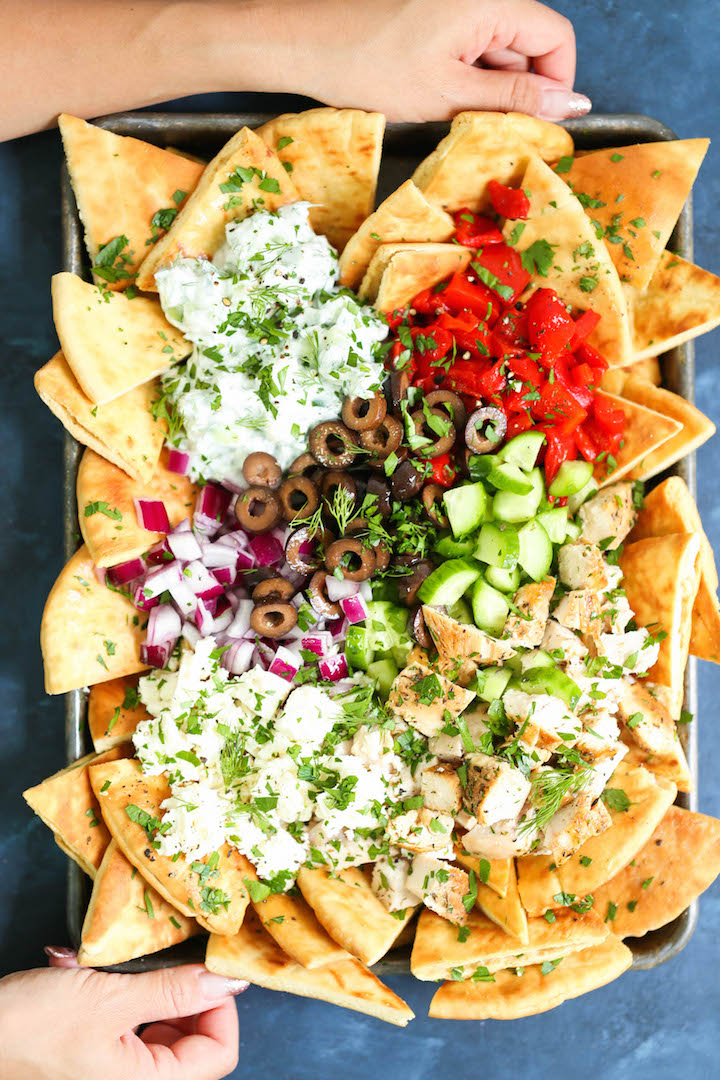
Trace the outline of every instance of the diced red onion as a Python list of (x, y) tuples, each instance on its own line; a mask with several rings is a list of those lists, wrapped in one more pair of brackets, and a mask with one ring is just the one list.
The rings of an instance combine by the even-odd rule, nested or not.
[(231, 545), (216, 543), (212, 543), (205, 541), (202, 546), (202, 553), (201, 557), (204, 564), (209, 569), (230, 567), (235, 568), (237, 561), (238, 549)]
[(193, 561), (182, 570), (182, 581), (190, 588), (194, 595), (206, 599), (221, 595), (224, 591), (223, 587), (214, 577), (201, 561)]
[(241, 495), (247, 489), (231, 480), (224, 478), (222, 481), (222, 486), (236, 495)]
[(269, 668), (269, 672), (289, 681), (292, 682), (297, 673), (302, 665), (296, 656), (281, 644), (277, 650)]
[(263, 534), (253, 537), (250, 541), (249, 546), (258, 566), (269, 566), (274, 565), (283, 560), (284, 554), (284, 548), (277, 538), (269, 534)]
[(289, 582), (296, 590), (300, 589), (306, 585), (308, 579), (306, 575), (300, 573), (294, 569), (287, 563), (283, 563), (278, 570), (279, 575)]
[(175, 646), (175, 642), (168, 642), (158, 645), (150, 645), (145, 642), (140, 646), (140, 658), (141, 662), (150, 666), (161, 669), (166, 667)]
[(344, 616), (327, 624), (327, 628), (331, 633), (334, 639), (337, 639), (346, 635), (348, 625), (348, 621)]
[(334, 656), (326, 657), (319, 660), (318, 667), (320, 675), (323, 680), (335, 682), (348, 677), (349, 673), (348, 663), (343, 652)]
[[(233, 621), (234, 615), (228, 600), (227, 602), (224, 596), (218, 597), (216, 613), (213, 620), (212, 634), (216, 635), (221, 632), (226, 632)], [(225, 603), (223, 607), (223, 600)]]
[(186, 562), (190, 562), (202, 559), (202, 553), (201, 546), (191, 530), (182, 530), (178, 528), (169, 534), (166, 539), (168, 547), (176, 559)]
[(369, 613), (368, 604), (360, 594), (346, 597), (340, 600), (340, 605), (343, 612), (350, 624), (360, 622), (368, 618)]
[(317, 631), (313, 633), (304, 633), (301, 639), (301, 645), (302, 649), (312, 652), (321, 657), (326, 656), (332, 647), (332, 635), (327, 631)]
[(196, 530), (206, 537), (215, 535), (219, 530), (223, 522), (231, 501), (231, 492), (215, 483), (208, 483), (200, 491), (197, 498), (193, 516)]
[(166, 507), (162, 501), (135, 497), (134, 502), (137, 519), (140, 527), (152, 532), (169, 533), (171, 527)]
[(143, 582), (139, 582), (132, 588), (132, 601), (135, 607), (144, 611), (148, 611), (159, 605), (159, 595), (153, 596), (145, 596), (145, 586)]
[(237, 641), (232, 643), (222, 657), (220, 665), (232, 674), (239, 675), (249, 670), (253, 660), (253, 655), (255, 650), (254, 643), (247, 641)]
[(152, 546), (145, 555), (145, 560), (148, 565), (153, 566), (164, 565), (174, 558), (167, 543), (167, 538), (165, 538), (157, 544)]
[(213, 631), (214, 617), (214, 612), (210, 610), (208, 603), (198, 597), (197, 603), (193, 617), (196, 626), (200, 634), (204, 637), (209, 635)]
[(346, 597), (359, 593), (360, 583), (344, 579), (340, 580), (332, 575), (327, 575), (325, 579), (326, 588), (328, 599), (332, 602), (337, 602)]
[(234, 611), (234, 616), (227, 628), (228, 635), (233, 638), (241, 638), (245, 636), (250, 629), (250, 622), (252, 611), (254, 607), (253, 601), (248, 599), (243, 599), (237, 601)]
[(275, 648), (269, 645), (265, 642), (261, 640), (256, 640), (253, 656), (253, 666), (260, 666), (267, 670), (275, 654)]
[(234, 567), (227, 566), (229, 567), (221, 567), (213, 569), (211, 572), (216, 581), (225, 588), (233, 584), (236, 578), (236, 573)]
[(181, 579), (181, 573), (180, 564), (175, 560), (148, 573), (144, 582), (144, 594), (148, 597), (153, 597), (158, 595), (174, 586), (180, 585)]
[(190, 456), (188, 453), (179, 450), (175, 448), (168, 448), (167, 465), (168, 471), (176, 473), (180, 475), (187, 475), (189, 470)]
[(184, 580), (180, 580), (174, 584), (171, 584), (168, 589), (173, 600), (184, 618), (190, 618), (195, 611), (198, 599), (188, 584)]
[(183, 623), (181, 634), (183, 638), (190, 646), (194, 650), (197, 644), (201, 639), (202, 636), (197, 627), (190, 622), (188, 621)]
[(238, 571), (244, 571), (253, 569), (256, 564), (255, 554), (251, 551), (238, 550), (236, 564)]
[(149, 615), (146, 640), (149, 645), (161, 645), (167, 642), (175, 642), (181, 633), (181, 620), (176, 610), (169, 603), (163, 603), (154, 608)]
[(219, 537), (213, 542), (217, 545), (234, 547), (243, 550), (247, 550), (250, 537), (242, 529), (233, 529)]
[(372, 602), (372, 587), (369, 579), (364, 581), (360, 582), (359, 595), (368, 602)]
[(284, 635), (282, 640), (286, 643), (297, 643), (301, 641), (306, 632), (297, 625), (296, 625)]
[(138, 557), (108, 568), (107, 571), (107, 576), (111, 583), (117, 587), (121, 587), (131, 581), (135, 581), (145, 573), (146, 567), (143, 559)]

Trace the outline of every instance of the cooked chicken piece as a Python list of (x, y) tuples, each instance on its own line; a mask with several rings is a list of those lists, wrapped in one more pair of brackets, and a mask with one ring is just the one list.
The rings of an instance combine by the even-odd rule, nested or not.
[(541, 761), (545, 760), (562, 745), (567, 746), (572, 745), (573, 739), (569, 736), (577, 736), (582, 728), (578, 718), (571, 715), (562, 699), (546, 694), (531, 695), (519, 690), (508, 690), (503, 698), (506, 715), (517, 723), (522, 729), (520, 744), (528, 753), (537, 752)]
[(502, 759), (480, 753), (471, 755), (467, 759), (467, 779), (464, 791), (464, 807), (475, 816), (480, 824), (491, 825), (498, 821), (515, 818), (519, 815), (530, 791), (530, 782), (521, 771)]
[(595, 642), (599, 636), (602, 626), (602, 621), (600, 600), (597, 593), (591, 590), (583, 589), (571, 591), (560, 600), (553, 613), (554, 618), (568, 629), (579, 631)]
[(601, 598), (603, 616), (602, 623), (602, 630), (607, 633), (622, 634), (628, 624), (633, 617), (633, 612), (624, 594), (614, 595), (608, 599), (607, 592)]
[(456, 769), (447, 764), (439, 764), (423, 770), (420, 780), (420, 785), (426, 808), (432, 811), (439, 811), (454, 815), (462, 806), (462, 789)]
[(561, 624), (555, 618), (550, 618), (547, 623), (541, 644), (541, 648), (552, 655), (561, 665), (566, 662), (582, 660), (588, 653), (588, 648), (574, 632)]
[(406, 850), (419, 853), (444, 851), (451, 842), (454, 819), (450, 814), (432, 812), (430, 809), (423, 808), (418, 810), (411, 810), (390, 819), (388, 823), (388, 833), (391, 843)]
[(507, 641), (496, 639), (472, 625), (461, 623), (442, 612), (426, 605), (422, 608), (426, 625), (432, 636), (441, 659), (449, 667), (453, 665), (460, 670), (458, 678), (471, 675), (478, 665), (496, 665), (514, 655), (515, 651)]
[(371, 883), (373, 890), (388, 910), (393, 911), (403, 910), (409, 907), (414, 907), (417, 903), (417, 896), (408, 889), (407, 882), (411, 864), (409, 858), (398, 856), (393, 857), (383, 855), (378, 858), (373, 867)]
[(587, 733), (601, 740), (617, 741), (619, 737), (619, 727), (613, 709), (604, 707), (595, 701), (592, 707), (585, 709), (581, 714), (582, 723)]
[(430, 738), (428, 742), (428, 748), (430, 753), (443, 761), (459, 763), (463, 757), (464, 749), (461, 734), (451, 735), (442, 732)]
[(503, 634), (505, 640), (515, 647), (536, 647), (541, 643), (549, 614), (549, 608), (556, 581), (554, 577), (549, 576), (537, 583), (533, 582), (519, 587), (512, 601), (520, 614), (513, 612), (507, 618)]
[(651, 636), (645, 627), (624, 633), (606, 634), (600, 634), (599, 645), (600, 654), (606, 656), (611, 664), (623, 668), (629, 673), (644, 673), (657, 661), (659, 650), (659, 643), (652, 641)]
[(427, 855), (418, 855), (413, 859), (407, 882), (408, 888), (433, 911), (456, 925), (464, 925), (467, 920), (467, 912), (463, 903), (463, 897), (469, 893), (469, 878), (467, 873), (454, 866)]
[(466, 833), (461, 839), (462, 847), (470, 853), (486, 859), (505, 859), (525, 854), (534, 849), (533, 845), (539, 837), (539, 831), (532, 823), (532, 818), (518, 820), (512, 819), (497, 822), (492, 826), (477, 825)]
[(568, 859), (591, 837), (598, 835), (610, 827), (612, 820), (603, 802), (599, 800), (593, 804), (584, 792), (576, 800), (559, 810), (553, 817), (545, 831), (543, 846), (552, 857), (554, 863), (559, 866)]
[[(588, 781), (582, 789), (581, 794), (593, 801), (600, 797), (610, 777), (614, 773), (617, 766), (628, 752), (628, 747), (622, 742), (609, 743), (612, 751), (596, 758), (593, 764), (593, 771)], [(586, 732), (585, 738), (589, 737)]]
[(446, 711), (452, 719), (462, 713), (474, 698), (475, 694), (455, 684), (441, 674), (422, 664), (416, 663), (405, 668), (393, 682), (388, 700), (388, 706), (393, 715), (406, 722), (428, 737), (437, 735), (446, 722)]
[(623, 694), (618, 709), (618, 715), (633, 742), (649, 753), (660, 756), (674, 755), (678, 744), (677, 731), (675, 723), (662, 696), (650, 692), (648, 685), (627, 678), (624, 684)]
[(566, 585), (573, 589), (590, 589), (598, 592), (606, 587), (608, 583), (605, 563), (600, 549), (596, 545), (582, 542), (567, 543), (558, 550), (558, 563), (560, 580)]
[(371, 767), (380, 763), (383, 759), (393, 748), (393, 736), (390, 731), (376, 727), (372, 728), (364, 726), (357, 731), (352, 740), (350, 753), (361, 759), (365, 764)]
[(460, 808), (455, 817), (456, 824), (467, 831), (475, 827), (478, 823), (475, 817), (467, 813), (468, 812)]
[(619, 547), (633, 527), (637, 518), (637, 513), (633, 501), (633, 484), (624, 482), (618, 482), (602, 489), (594, 496), (581, 506), (578, 516), (582, 530), (581, 539), (589, 543), (602, 545), (604, 550), (613, 550)]

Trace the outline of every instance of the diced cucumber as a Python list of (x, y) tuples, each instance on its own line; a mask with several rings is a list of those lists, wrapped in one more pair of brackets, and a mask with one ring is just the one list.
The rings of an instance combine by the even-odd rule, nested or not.
[(519, 548), (519, 564), (533, 580), (539, 581), (547, 575), (552, 564), (553, 548), (547, 533), (538, 520), (528, 521), (518, 532)]
[(531, 470), (535, 465), (539, 451), (545, 440), (544, 433), (535, 430), (519, 434), (507, 442), (498, 452), (498, 456), (507, 462), (517, 465), (526, 472)]
[(435, 544), (433, 550), (444, 559), (460, 557), (472, 555), (475, 545), (475, 539), (470, 537), (460, 540), (454, 539), (450, 533), (439, 538)]
[(407, 635), (392, 647), (392, 657), (400, 670), (407, 665), (407, 660), (414, 643)]
[(447, 607), (448, 615), (460, 623), (473, 624), (473, 617), (472, 610), (469, 604), (463, 597)]
[(574, 710), (578, 703), (581, 695), (580, 688), (568, 675), (555, 666), (541, 666), (529, 669), (520, 677), (521, 687), (526, 693), (544, 693), (561, 698), (570, 710)]
[(370, 663), (367, 670), (370, 677), (376, 680), (380, 694), (383, 698), (387, 698), (393, 683), (398, 674), (398, 668), (393, 659), (389, 658), (384, 658)]
[(365, 623), (367, 628), (371, 647), (376, 656), (390, 654), (402, 639), (409, 640), (407, 633), (407, 609), (386, 601), (371, 601), (368, 605), (368, 616)]
[(418, 592), (418, 598), (423, 603), (449, 606), (455, 603), (470, 587), (480, 575), (481, 569), (479, 565), (469, 559), (458, 558), (449, 560), (442, 564), (425, 579)]
[(488, 565), (485, 574), (486, 580), (490, 585), (504, 593), (514, 593), (520, 585), (520, 573), (517, 567), (510, 570), (500, 567)]
[(533, 484), (516, 464), (506, 462), (497, 466), (490, 471), (486, 481), (497, 489), (511, 492), (518, 495), (528, 495), (533, 489)]
[(580, 460), (574, 461), (564, 461), (560, 466), (559, 470), (549, 486), (549, 493), (554, 497), (566, 497), (578, 493), (588, 482), (593, 474), (593, 466), (591, 462)]
[(544, 479), (540, 469), (536, 468), (526, 475), (533, 485), (531, 492), (525, 495), (517, 495), (507, 491), (498, 491), (493, 500), (493, 512), (495, 517), (501, 521), (514, 523), (528, 520), (534, 517), (545, 493)]
[(512, 676), (519, 676), (522, 671), (522, 654), (517, 653), (506, 660), (505, 665), (511, 672)]
[(516, 566), (519, 554), (519, 543), (516, 529), (509, 527), (502, 527), (492, 523), (484, 523), (480, 531), (480, 535), (475, 552), (475, 557), (489, 565), (511, 570)]
[(499, 635), (504, 628), (509, 611), (509, 606), (505, 597), (480, 577), (472, 585), (471, 597), (474, 619), (476, 626), (487, 633)]
[(462, 539), (479, 527), (484, 518), (488, 501), (488, 497), (485, 487), (479, 482), (447, 490), (444, 496), (444, 504), (452, 532), (456, 539)]
[(550, 667), (554, 667), (554, 662), (548, 653), (541, 649), (538, 649), (530, 653), (525, 654), (522, 660), (523, 668), (523, 674), (536, 668)]
[(581, 526), (576, 521), (568, 521), (566, 532), (566, 542), (577, 540), (581, 534), (582, 530)]
[(504, 692), (512, 676), (512, 672), (509, 667), (504, 666), (500, 667), (490, 667), (477, 671), (476, 678), (477, 694), (480, 699), (488, 703), (500, 698)]
[(558, 507), (538, 513), (537, 520), (543, 527), (548, 535), (552, 543), (557, 544), (563, 544), (567, 533), (568, 517), (568, 507)]
[(470, 475), (473, 480), (482, 480), (486, 478), (493, 469), (502, 464), (504, 459), (500, 455), (490, 454), (484, 454), (482, 455), (471, 455), (468, 462), (468, 467)]
[(570, 496), (568, 500), (568, 510), (570, 515), (574, 516), (582, 504), (599, 490), (599, 485), (592, 475), (587, 483), (578, 491)]
[(348, 627), (345, 644), (345, 654), (349, 665), (352, 670), (361, 670), (366, 671), (373, 659), (374, 647), (371, 629), (367, 626), (362, 626), (358, 624), (354, 624)]

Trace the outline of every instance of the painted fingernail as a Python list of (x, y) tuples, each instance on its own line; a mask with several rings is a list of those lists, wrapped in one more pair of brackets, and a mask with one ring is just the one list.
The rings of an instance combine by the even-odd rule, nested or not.
[(582, 116), (588, 113), (592, 107), (592, 103), (589, 98), (584, 95), (562, 88), (547, 88), (542, 91), (541, 107), (537, 117), (547, 120), (553, 121)]
[(76, 951), (70, 948), (50, 945), (44, 946), (44, 951), (47, 956), (54, 959), (70, 959), (76, 957)]
[(209, 972), (202, 972), (199, 977), (204, 992), (208, 998), (219, 999), (232, 995), (237, 995), (245, 991), (250, 984), (246, 981), (242, 980), (229, 978), (221, 975)]

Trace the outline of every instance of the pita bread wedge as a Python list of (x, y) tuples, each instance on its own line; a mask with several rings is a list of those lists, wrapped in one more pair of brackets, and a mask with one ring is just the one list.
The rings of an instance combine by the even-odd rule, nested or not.
[(136, 610), (128, 597), (99, 583), (88, 549), (83, 545), (62, 569), (50, 592), (43, 612), (40, 635), (45, 674), (45, 689), (48, 694), (57, 694), (145, 670), (148, 666), (140, 661), (140, 646), (145, 637)]
[[(557, 908), (561, 894), (582, 898), (591, 893), (628, 863), (647, 840), (675, 798), (677, 790), (674, 784), (662, 778), (653, 776), (646, 770), (621, 761), (607, 785), (604, 798), (612, 818), (612, 826), (601, 834), (589, 840), (564, 863), (556, 868), (550, 856), (524, 856), (516, 860), (520, 895), (528, 916), (541, 916), (546, 910)], [(615, 792), (624, 792), (631, 805), (623, 810), (626, 800)]]
[(462, 271), (469, 264), (472, 254), (470, 250), (454, 244), (428, 244), (381, 244), (373, 256), (361, 283), (358, 294), (360, 298), (372, 300), (377, 310), (387, 313), (406, 307), (419, 292), (436, 284), (453, 273)]
[(158, 395), (158, 385), (152, 381), (142, 384), (102, 406), (96, 405), (85, 395), (60, 350), (48, 363), (35, 374), (34, 383), (38, 395), (74, 438), (123, 470), (133, 479), (148, 481), (157, 463), (165, 434), (165, 422), (155, 420), (151, 411), (152, 402)]
[(684, 680), (692, 622), (692, 611), (700, 580), (700, 537), (694, 533), (681, 533), (643, 539), (625, 546), (619, 562), (623, 572), (623, 586), (638, 625), (647, 627), (655, 634), (662, 630), (668, 635), (660, 642), (658, 659), (647, 673), (648, 681), (669, 689), (672, 718), (678, 719), (683, 702)]
[(257, 128), (257, 133), (278, 156), (291, 176), (300, 198), (314, 204), (310, 212), (310, 222), (315, 232), (325, 236), (337, 250), (341, 251), (350, 237), (371, 213), (374, 206), (386, 118), (381, 114), (352, 109), (316, 108), (297, 114), (284, 114)]
[(720, 872), (720, 820), (672, 806), (668, 810), (647, 842), (635, 856), (632, 862), (595, 892), (596, 909), (601, 917), (607, 918), (609, 928), (621, 938), (641, 936), (670, 922), (679, 916), (692, 901), (709, 887)]
[(40, 784), (23, 792), (23, 796), (31, 808), (53, 832), (63, 849), (91, 878), (95, 877), (111, 838), (102, 817), (98, 803), (91, 786), (88, 771), (89, 765), (116, 761), (129, 752), (118, 747), (103, 754), (89, 754), (49, 777)]
[(668, 251), (664, 251), (649, 283), (643, 291), (632, 290), (630, 300), (633, 329), (633, 345), (637, 359), (655, 356), (707, 332), (720, 325), (720, 277), (702, 269)]
[(695, 450), (710, 438), (715, 432), (715, 424), (692, 404), (682, 397), (665, 389), (634, 378), (627, 378), (623, 385), (622, 396), (626, 399), (654, 410), (681, 423), (682, 429), (671, 439), (645, 457), (640, 466), (633, 470), (632, 477), (636, 479), (648, 479), (663, 471), (682, 458)]
[(527, 916), (520, 899), (514, 862), (508, 859), (511, 865), (506, 896), (501, 898), (493, 889), (481, 882), (477, 883), (476, 908), (507, 934), (524, 944), (529, 942), (529, 933)]
[(102, 567), (115, 565), (137, 557), (163, 538), (164, 534), (146, 530), (139, 524), (134, 503), (135, 498), (159, 499), (166, 508), (170, 522), (173, 527), (192, 515), (197, 489), (189, 478), (167, 470), (167, 450), (163, 451), (152, 478), (144, 483), (129, 478), (125, 472), (90, 449), (86, 449), (79, 465), (76, 487), (80, 530), (95, 565)]
[(599, 150), (575, 158), (571, 168), (562, 177), (583, 202), (587, 215), (604, 230), (605, 243), (621, 278), (639, 290), (644, 289), (652, 277), (690, 191), (709, 144), (708, 138), (642, 144)]
[(272, 211), (287, 203), (297, 201), (299, 195), (289, 175), (276, 155), (257, 133), (244, 126), (228, 142), (205, 169), (198, 184), (167, 232), (154, 246), (140, 267), (137, 280), (138, 287), (145, 291), (157, 291), (154, 274), (161, 267), (167, 265), (179, 257), (212, 257), (225, 240), (225, 224), (246, 217), (256, 209)]
[(340, 285), (357, 288), (360, 284), (376, 251), (381, 244), (432, 242), (440, 243), (448, 240), (454, 231), (454, 224), (451, 217), (430, 203), (412, 181), (408, 180), (384, 200), (349, 239), (341, 255), (339, 263)]
[(614, 408), (623, 411), (625, 418), (625, 426), (622, 443), (610, 462), (605, 458), (594, 465), (594, 477), (601, 486), (607, 483), (614, 483), (631, 473), (635, 475), (637, 471), (643, 469), (650, 455), (679, 433), (681, 426), (679, 422), (656, 411), (622, 397), (599, 390), (596, 392)]
[(137, 691), (138, 675), (110, 680), (90, 687), (88, 702), (88, 726), (96, 752), (102, 752), (129, 741), (139, 722), (149, 718), (149, 714), (140, 700)]
[(502, 898), (506, 897), (510, 884), (510, 880), (514, 875), (514, 864), (512, 859), (505, 859), (483, 860), (486, 865), (481, 872), (479, 857), (464, 850), (461, 842), (454, 845), (454, 858), (465, 870), (473, 870), (479, 883), (484, 884)]
[(127, 759), (100, 765), (90, 771), (90, 781), (99, 803), (102, 815), (110, 833), (126, 857), (139, 871), (145, 879), (167, 902), (211, 932), (235, 933), (241, 925), (249, 899), (244, 880), (248, 875), (250, 865), (240, 853), (226, 845), (212, 855), (191, 861), (181, 854), (176, 860), (158, 853), (153, 843), (162, 815), (161, 805), (171, 794), (165, 777), (144, 775), (137, 760)]
[(689, 649), (690, 653), (698, 658), (720, 663), (720, 610), (716, 592), (710, 588), (705, 576), (701, 576), (700, 583), (693, 607), (692, 625)]
[(411, 969), (416, 978), (429, 981), (445, 978), (470, 978), (479, 967), (491, 974), (508, 967), (522, 966), (553, 960), (599, 943), (608, 936), (609, 930), (593, 912), (578, 913), (565, 907), (557, 912), (553, 923), (541, 918), (528, 920), (528, 944), (519, 943), (481, 913), (474, 911), (469, 914), (467, 925), (470, 932), (459, 940), (458, 928), (427, 908), (420, 913), (411, 958)]
[(415, 908), (407, 908), (401, 918), (399, 911), (392, 915), (374, 893), (365, 874), (358, 867), (350, 867), (332, 875), (327, 869), (302, 867), (298, 874), (297, 883), (305, 899), (330, 937), (350, 953), (369, 966), (378, 962), (391, 947), (403, 928), (413, 916)]
[(617, 396), (621, 395), (623, 386), (627, 378), (632, 377), (659, 386), (662, 381), (660, 366), (658, 358), (654, 356), (637, 360), (622, 368), (612, 368), (603, 374), (599, 387), (606, 392)]
[(350, 954), (333, 940), (322, 927), (302, 895), (272, 894), (263, 900), (255, 901), (251, 899), (252, 906), (265, 929), (290, 959), (310, 970), (350, 959)]
[(156, 952), (181, 942), (200, 931), (195, 919), (189, 919), (170, 905), (152, 888), (123, 855), (115, 841), (111, 840), (98, 870), (83, 925), (78, 960), (81, 966), (99, 967), (117, 964)]
[(254, 912), (250, 911), (238, 934), (231, 937), (222, 937), (214, 933), (210, 935), (205, 962), (209, 970), (232, 978), (245, 979), (259, 986), (324, 1001), (373, 1016), (399, 1026), (405, 1026), (414, 1016), (409, 1007), (357, 960), (352, 958), (310, 970), (306, 969), (286, 955), (261, 925)]
[[(91, 259), (95, 260), (100, 247), (119, 236), (127, 238), (122, 251), (123, 260), (97, 278), (109, 289), (123, 289), (131, 283), (153, 240), (165, 228), (159, 223), (172, 220), (188, 195), (196, 186), (205, 166), (195, 161), (134, 138), (117, 135), (68, 114), (61, 114), (58, 121), (71, 181), (85, 233), (85, 242)], [(116, 268), (120, 268), (122, 276), (116, 275)]]
[(150, 381), (190, 352), (191, 346), (165, 318), (158, 301), (138, 296), (129, 300), (125, 294), (104, 292), (74, 274), (63, 272), (52, 277), (53, 318), (64, 356), (82, 390), (94, 404), (103, 405)]
[[(535, 245), (525, 258), (532, 263), (525, 269), (535, 269), (531, 283), (554, 289), (563, 301), (577, 312), (590, 308), (602, 318), (586, 342), (599, 351), (611, 367), (625, 365), (633, 360), (632, 344), (625, 292), (607, 250), (597, 238), (594, 226), (569, 188), (541, 158), (532, 156), (521, 184), (530, 197), (529, 213), (520, 237), (516, 233), (516, 222), (507, 221), (504, 230), (507, 239), (513, 238), (515, 248), (523, 253)], [(552, 249), (552, 262), (548, 266), (544, 260), (532, 259), (533, 252), (545, 253), (549, 244)]]
[(475, 211), (489, 210), (491, 205), (486, 186), (491, 179), (514, 186), (520, 183), (531, 154), (539, 155), (544, 161), (553, 161), (573, 153), (573, 143), (569, 134), (557, 125), (517, 113), (477, 112), (462, 112), (453, 119), (450, 132), (417, 168), (412, 179), (434, 205), (451, 212), (466, 207)]
[(540, 965), (527, 966), (520, 977), (515, 970), (497, 972), (493, 982), (455, 981), (444, 983), (432, 998), (428, 1016), (441, 1019), (516, 1019), (545, 1012), (560, 1005), (565, 1001), (596, 989), (614, 980), (631, 966), (633, 957), (632, 951), (610, 934), (601, 944), (571, 954), (550, 971)]

